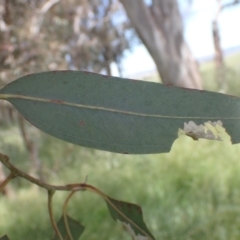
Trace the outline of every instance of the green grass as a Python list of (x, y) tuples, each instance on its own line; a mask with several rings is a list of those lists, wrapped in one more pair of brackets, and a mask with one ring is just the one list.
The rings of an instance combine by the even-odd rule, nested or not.
[[(84, 148), (60, 141), (41, 133), (36, 133), (35, 138), (39, 145), (39, 154), (43, 166), (42, 173), (47, 182), (59, 185), (84, 181), (88, 175), (88, 183), (99, 188), (111, 197), (141, 205), (143, 210), (145, 222), (157, 240), (240, 240), (240, 145), (232, 145), (228, 142), (218, 142), (204, 140), (194, 141), (186, 136), (182, 136), (174, 142), (171, 153), (152, 155), (124, 155), (116, 154)], [(7, 233), (11, 240), (33, 239), (38, 240), (49, 240), (53, 234), (48, 215), (47, 206), (47, 195), (45, 190), (33, 187), (22, 179), (14, 179), (11, 185), (14, 190), (14, 195), (10, 199), (0, 195), (0, 236)], [(81, 240), (110, 240), (131, 239), (120, 224), (116, 224), (111, 218), (104, 201), (92, 193), (80, 192), (73, 197), (68, 209), (71, 216), (80, 221), (86, 228)], [(10, 156), (13, 163), (20, 168), (28, 172), (31, 166), (24, 147), (21, 141), (17, 127), (10, 127), (0, 130), (0, 142), (1, 152)], [(67, 195), (63, 192), (57, 192), (54, 198), (54, 212), (56, 220), (60, 218), (64, 199)], [(211, 65), (204, 65), (201, 70), (206, 74), (204, 84), (209, 84), (208, 88), (214, 90), (214, 83), (209, 82)], [(239, 82), (235, 82), (237, 87)]]

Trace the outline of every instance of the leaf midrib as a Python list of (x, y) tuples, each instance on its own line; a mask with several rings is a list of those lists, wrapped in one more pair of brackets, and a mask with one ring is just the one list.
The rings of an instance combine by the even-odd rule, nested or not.
[[(34, 97), (22, 95), (14, 94), (0, 94), (0, 99), (7, 100), (14, 99), (18, 99), (34, 101), (49, 103), (59, 105), (63, 105), (87, 109), (104, 111), (108, 112), (117, 113), (128, 115), (138, 116), (143, 117), (157, 118), (172, 119), (188, 119), (193, 120), (193, 119), (214, 120), (240, 120), (240, 117), (220, 117), (222, 116), (216, 117), (212, 117), (192, 116), (175, 116), (155, 114), (146, 114), (142, 113), (123, 110), (120, 110), (112, 108), (108, 108), (99, 106), (87, 105), (76, 103), (63, 101), (58, 99), (49, 99)], [(53, 101), (60, 101), (59, 103)]]

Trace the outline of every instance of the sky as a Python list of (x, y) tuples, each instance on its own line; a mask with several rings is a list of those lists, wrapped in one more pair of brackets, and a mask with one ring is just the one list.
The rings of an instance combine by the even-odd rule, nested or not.
[[(182, 15), (184, 23), (184, 31), (185, 39), (189, 45), (194, 57), (199, 60), (213, 55), (214, 51), (211, 28), (211, 24), (216, 12), (217, 6), (216, 4), (217, 0), (194, 0), (191, 6), (187, 5), (188, 0), (179, 0)], [(222, 48), (226, 50), (233, 47), (240, 47), (240, 4), (231, 7), (227, 8), (221, 12), (219, 19), (221, 42)], [(123, 74), (126, 78), (142, 72), (150, 71), (155, 69), (155, 65), (144, 45), (138, 45), (134, 47), (132, 52), (127, 52), (124, 60), (123, 61)], [(113, 75), (118, 76), (118, 73), (115, 67), (112, 67)], [(223, 3), (228, 3), (234, 0), (222, 0)]]

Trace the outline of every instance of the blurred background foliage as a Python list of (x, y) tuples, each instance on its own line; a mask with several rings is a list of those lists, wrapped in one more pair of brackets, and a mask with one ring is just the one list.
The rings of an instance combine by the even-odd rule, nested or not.
[(124, 50), (130, 48), (133, 36), (129, 21), (121, 14), (121, 19), (116, 16), (124, 12), (119, 2), (115, 0), (106, 0), (102, 1), (98, 0), (80, 0), (82, 1), (72, 0), (61, 1), (59, 0), (11, 0), (7, 1), (2, 1), (0, 8), (2, 20), (1, 21), (1, 35), (0, 39), (1, 53), (0, 64), (1, 76), (1, 80), (7, 81), (31, 72), (37, 72), (49, 70), (70, 69), (78, 69), (99, 72), (103, 70), (107, 73), (111, 75), (110, 65), (113, 61), (120, 65)]
[[(49, 136), (39, 131), (29, 124), (7, 103), (1, 101), (0, 110), (0, 146), (2, 154), (7, 154), (17, 167), (47, 182), (58, 185), (84, 181), (88, 175), (88, 183), (96, 186), (113, 198), (136, 203), (142, 206), (146, 224), (157, 239), (180, 240), (236, 240), (240, 238), (240, 161), (239, 163), (240, 148), (237, 144), (233, 146), (228, 142), (213, 142), (205, 140), (195, 141), (183, 135), (176, 140), (170, 153), (158, 155), (121, 155), (75, 146)], [(121, 64), (124, 59), (124, 51), (140, 41), (127, 16), (121, 3), (116, 0), (109, 1), (91, 0), (0, 0), (0, 82), (2, 86), (23, 75), (35, 72), (66, 69), (91, 71), (111, 75), (111, 63), (115, 62), (121, 75)], [(45, 191), (21, 179), (15, 178), (0, 196), (0, 229), (0, 236), (7, 233), (11, 239), (25, 239), (48, 240), (53, 234), (47, 210), (47, 195)], [(81, 239), (105, 239), (114, 240), (130, 238), (123, 228), (112, 220), (103, 201), (91, 193), (80, 192), (75, 195), (69, 207), (69, 214), (83, 223), (86, 229)], [(225, 87), (224, 92), (240, 96), (240, 54), (235, 54), (224, 59)], [(216, 78), (216, 61), (200, 64), (200, 72), (204, 89), (214, 91), (224, 91)], [(62, 205), (67, 193), (58, 192), (54, 198), (54, 210), (56, 219), (60, 218)], [(8, 173), (1, 165), (0, 170), (0, 183)], [(144, 78), (150, 81), (159, 81), (158, 73)]]

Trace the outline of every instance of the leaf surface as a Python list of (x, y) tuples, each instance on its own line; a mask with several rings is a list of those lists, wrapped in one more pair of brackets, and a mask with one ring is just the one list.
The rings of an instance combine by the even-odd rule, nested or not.
[(121, 201), (108, 197), (108, 198), (104, 200), (106, 201), (109, 211), (112, 217), (115, 221), (119, 221), (122, 222), (126, 230), (127, 230), (134, 240), (153, 240), (155, 239), (148, 229), (146, 225), (143, 220), (142, 210), (141, 207), (135, 204), (130, 203)]
[[(70, 231), (73, 238), (73, 240), (78, 240), (82, 234), (84, 230), (84, 227), (77, 221), (68, 216), (67, 215), (67, 220), (69, 228)], [(63, 215), (59, 221), (58, 220), (57, 226), (63, 238), (64, 239), (68, 240), (71, 238), (68, 235), (66, 227), (64, 220), (64, 219)], [(58, 235), (57, 237), (56, 233), (53, 239), (54, 240), (59, 240)]]
[(7, 235), (3, 235), (5, 236), (0, 237), (0, 240), (9, 240), (8, 236)]
[(22, 77), (11, 83), (0, 90), (0, 99), (5, 99), (12, 103), (27, 120), (44, 132), (66, 141), (83, 146), (119, 153), (140, 154), (169, 152), (173, 142), (178, 136), (179, 128), (185, 134), (195, 139), (206, 138), (219, 140), (212, 128), (218, 133), (218, 124), (230, 135), (232, 143), (240, 143), (240, 98), (218, 93), (173, 87), (168, 87), (162, 84), (111, 77), (96, 74), (77, 71), (59, 71), (34, 74)]

